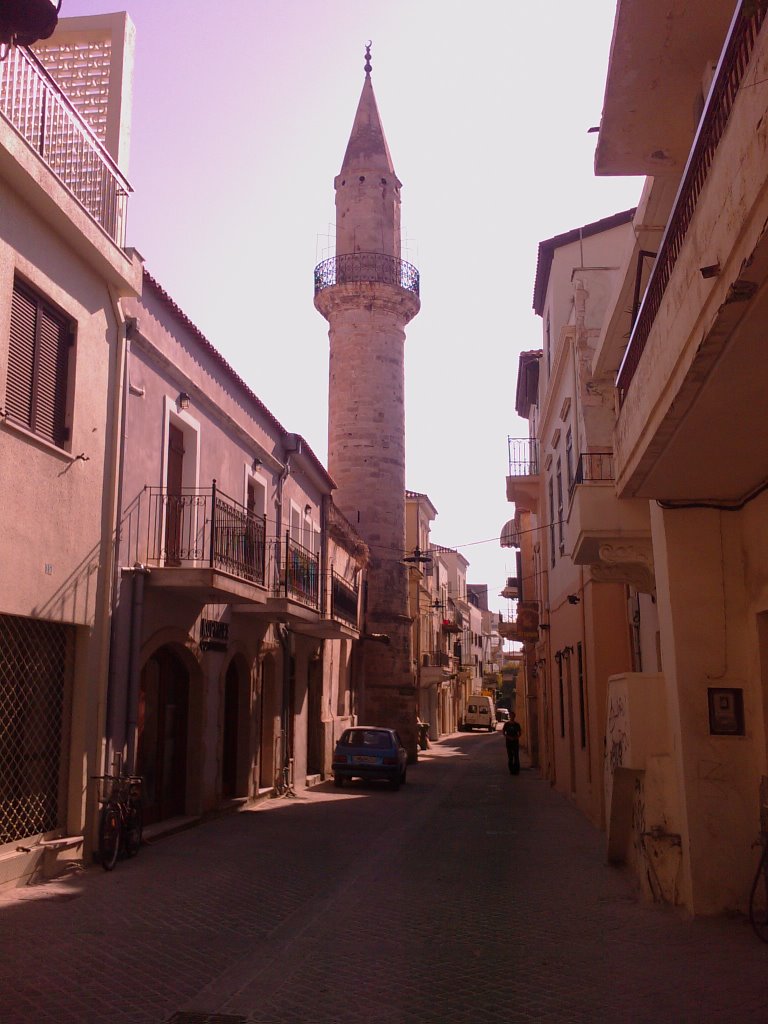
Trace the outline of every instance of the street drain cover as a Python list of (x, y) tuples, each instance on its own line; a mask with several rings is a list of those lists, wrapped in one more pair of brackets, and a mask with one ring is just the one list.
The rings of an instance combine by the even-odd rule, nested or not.
[(229, 1015), (189, 1012), (177, 1012), (166, 1024), (247, 1024), (246, 1017), (241, 1015)]

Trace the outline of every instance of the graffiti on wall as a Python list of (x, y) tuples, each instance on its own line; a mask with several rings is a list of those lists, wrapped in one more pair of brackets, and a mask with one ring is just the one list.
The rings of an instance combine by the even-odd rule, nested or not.
[(613, 694), (610, 698), (606, 728), (606, 756), (608, 763), (608, 770), (610, 774), (623, 765), (629, 741), (627, 727), (627, 712), (625, 696)]

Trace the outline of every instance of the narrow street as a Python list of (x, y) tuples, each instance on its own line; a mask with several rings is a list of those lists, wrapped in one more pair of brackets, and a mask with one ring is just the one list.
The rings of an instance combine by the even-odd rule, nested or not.
[(194, 1022), (266, 1024), (396, 1024), (480, 1022), (764, 1022), (768, 1016), (768, 946), (758, 942), (743, 918), (685, 921), (668, 909), (638, 902), (627, 875), (604, 864), (601, 835), (531, 770), (509, 777), (501, 735), (461, 734), (432, 745), (409, 770), (408, 783), (399, 792), (353, 784), (339, 791), (327, 782), (299, 798), (283, 798), (154, 842), (109, 875), (98, 868), (0, 896), (0, 1022), (73, 1024)]

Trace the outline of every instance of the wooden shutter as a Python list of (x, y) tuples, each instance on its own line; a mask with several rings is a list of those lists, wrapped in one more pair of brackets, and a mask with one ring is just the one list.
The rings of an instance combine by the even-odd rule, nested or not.
[(68, 356), (68, 346), (71, 326), (68, 320), (33, 292), (15, 281), (12, 299), (6, 402), (9, 418), (56, 445), (62, 445), (67, 435), (65, 427)]
[(6, 407), (8, 418), (32, 430), (32, 407), (36, 320), (36, 302), (15, 287), (12, 298), (8, 369), (7, 374)]

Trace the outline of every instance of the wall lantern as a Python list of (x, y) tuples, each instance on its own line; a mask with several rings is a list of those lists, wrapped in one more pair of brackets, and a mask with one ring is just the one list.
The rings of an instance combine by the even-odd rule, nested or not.
[(180, 410), (187, 410), (190, 405), (190, 398), (189, 394), (182, 390), (178, 396), (177, 401), (177, 405)]

